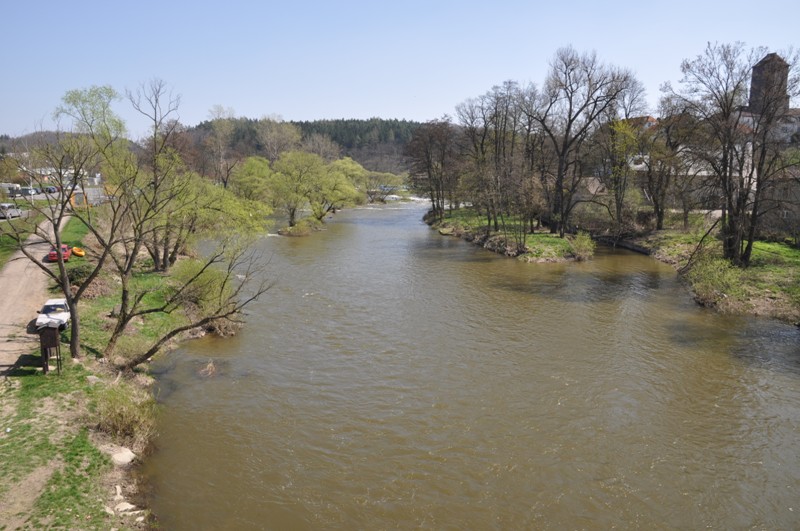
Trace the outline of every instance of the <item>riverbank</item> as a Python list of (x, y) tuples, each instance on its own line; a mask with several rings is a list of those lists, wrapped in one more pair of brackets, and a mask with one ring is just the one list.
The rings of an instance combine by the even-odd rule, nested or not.
[(0, 394), (2, 398), (0, 446), (0, 519), (3, 529), (55, 528), (66, 529), (146, 529), (149, 525), (149, 513), (141, 505), (138, 485), (134, 478), (134, 471), (145, 450), (144, 445), (110, 433), (109, 424), (149, 402), (148, 392), (137, 383), (119, 380), (92, 360), (64, 359), (62, 371), (57, 375), (55, 363), (51, 363), (52, 374), (43, 375), (39, 357), (36, 353), (22, 356), (6, 374)]
[[(698, 303), (723, 313), (765, 316), (800, 326), (800, 286), (796, 280), (800, 275), (800, 250), (784, 243), (756, 242), (750, 267), (744, 270), (733, 267), (719, 257), (721, 253), (719, 242), (709, 237), (700, 250), (696, 251), (705, 231), (700, 230), (688, 231), (670, 229), (652, 232), (616, 242), (597, 239), (603, 244), (614, 245), (648, 255), (675, 268), (693, 294)], [(487, 230), (485, 220), (479, 218), (468, 209), (452, 212), (442, 221), (425, 218), (426, 223), (443, 235), (460, 237), (494, 252), (529, 262), (562, 262), (590, 258), (594, 250), (576, 237), (563, 239), (544, 231), (527, 234), (519, 244), (510, 244), (500, 231)]]
[[(0, 526), (3, 530), (38, 528), (87, 529), (139, 529), (148, 527), (149, 513), (141, 507), (139, 491), (133, 473), (148, 444), (155, 418), (154, 402), (148, 388), (148, 379), (140, 375), (123, 380), (90, 352), (79, 360), (70, 359), (68, 345), (61, 338), (62, 370), (58, 373), (55, 358), (49, 361), (50, 374), (43, 374), (39, 347), (39, 338), (31, 324), (42, 301), (53, 296), (43, 271), (19, 253), (11, 256), (0, 273), (0, 291), (6, 295), (0, 307), (3, 337), (0, 359)], [(43, 242), (35, 252), (47, 253), (48, 247)]]
[[(135, 371), (123, 376), (99, 355), (112, 327), (109, 308), (114, 308), (113, 278), (100, 276), (79, 303), (82, 320), (82, 358), (71, 359), (68, 346), (69, 330), (61, 333), (62, 368), (58, 370), (55, 357), (49, 360), (49, 374), (43, 373), (38, 337), (32, 320), (45, 299), (60, 296), (39, 267), (18, 251), (8, 258), (0, 273), (0, 292), (5, 294), (0, 312), (4, 340), (0, 349), (0, 474), (0, 529), (56, 528), (71, 529), (145, 529), (154, 525), (137, 482), (137, 469), (148, 452), (155, 434), (156, 404), (150, 388), (153, 380), (143, 372)], [(70, 245), (80, 245), (87, 231), (80, 226), (69, 222), (61, 236)], [(136, 324), (137, 336), (146, 336), (161, 325), (162, 320), (151, 318)], [(74, 258), (68, 267), (77, 279), (86, 259)], [(49, 246), (43, 242), (31, 247), (35, 254), (46, 255)]]
[(586, 260), (593, 256), (596, 244), (587, 233), (580, 233), (563, 239), (543, 228), (531, 232), (519, 230), (519, 226), (513, 226), (506, 232), (489, 230), (485, 224), (485, 220), (477, 216), (468, 208), (449, 212), (447, 219), (439, 220), (427, 215), (423, 219), (432, 228), (438, 231), (441, 235), (458, 237), (493, 252), (532, 263), (551, 263)]
[(702, 236), (698, 233), (689, 233), (677, 230), (661, 230), (637, 237), (627, 239), (622, 243), (628, 248), (644, 252), (658, 260), (671, 265), (681, 274), (699, 304), (713, 308), (723, 313), (744, 314), (769, 317), (800, 326), (800, 285), (797, 281), (800, 276), (800, 250), (784, 243), (755, 241), (750, 268), (740, 269), (732, 266), (722, 258), (719, 242), (713, 239), (697, 252), (697, 246)]

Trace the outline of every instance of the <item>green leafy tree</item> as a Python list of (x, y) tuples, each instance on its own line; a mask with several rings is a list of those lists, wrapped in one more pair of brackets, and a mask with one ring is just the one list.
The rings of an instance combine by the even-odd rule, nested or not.
[(631, 165), (639, 149), (637, 126), (626, 120), (613, 119), (600, 129), (594, 139), (594, 151), (598, 159), (597, 174), (607, 193), (604, 198), (594, 200), (606, 208), (613, 222), (617, 238), (621, 237), (624, 226), (626, 210), (626, 200), (632, 184), (634, 172)]
[(360, 177), (365, 171), (360, 165), (349, 158), (345, 158), (330, 163), (311, 186), (309, 192), (308, 199), (312, 214), (317, 221), (323, 221), (326, 215), (356, 202), (360, 195), (356, 189), (354, 181)]
[(397, 193), (404, 183), (404, 178), (402, 176), (387, 172), (365, 172), (359, 181), (358, 187), (366, 193), (367, 201), (371, 203), (378, 202), (385, 202), (387, 197)]
[(247, 200), (268, 202), (269, 200), (269, 177), (271, 172), (270, 163), (266, 158), (260, 157), (249, 157), (236, 169), (233, 175), (231, 183), (231, 190), (238, 196)]
[(297, 224), (299, 212), (308, 205), (310, 196), (326, 172), (324, 161), (318, 155), (297, 151), (283, 152), (271, 167), (273, 171), (268, 180), (274, 207), (284, 212), (288, 219), (288, 227), (293, 227)]
[[(170, 280), (163, 286), (148, 286), (136, 281), (141, 268), (139, 251), (148, 250), (155, 271), (166, 272), (177, 262), (179, 256), (186, 254), (194, 240), (202, 238), (219, 242), (223, 250), (211, 252), (203, 261), (206, 267), (218, 267), (228, 260), (229, 241), (241, 232), (250, 233), (241, 226), (249, 223), (243, 208), (230, 207), (236, 204), (235, 196), (223, 187), (212, 185), (186, 169), (173, 144), (178, 122), (171, 117), (177, 113), (179, 101), (168, 93), (163, 82), (157, 80), (128, 95), (133, 107), (150, 121), (149, 135), (141, 141), (140, 154), (133, 163), (129, 162), (130, 154), (126, 156), (111, 152), (103, 152), (108, 180), (117, 190), (107, 209), (125, 212), (117, 241), (112, 245), (105, 241), (120, 280), (120, 302), (114, 327), (104, 351), (106, 357), (115, 352), (119, 341), (134, 319), (153, 314), (169, 314), (185, 308), (183, 294), (194, 289), (193, 283), (203, 281), (201, 276), (192, 277), (185, 283)], [(235, 300), (220, 305), (218, 318), (229, 317), (228, 308), (242, 308)], [(164, 338), (174, 336), (178, 327), (164, 333), (147, 352), (160, 348)], [(130, 359), (114, 363), (121, 368), (132, 368)], [(189, 318), (190, 323), (206, 322), (204, 318)], [(254, 220), (263, 222), (263, 216), (256, 216)], [(237, 261), (243, 254), (235, 254)], [(257, 290), (256, 297), (264, 292)]]
[(159, 303), (137, 311), (136, 316), (141, 317), (155, 313), (170, 314), (182, 309), (187, 316), (182, 324), (169, 328), (148, 347), (128, 358), (115, 360), (114, 365), (119, 370), (129, 370), (151, 359), (173, 338), (186, 331), (224, 320), (238, 322), (243, 308), (257, 299), (271, 287), (270, 283), (265, 279), (264, 260), (246, 250), (248, 246), (247, 240), (238, 243), (233, 240), (225, 240), (210, 254), (199, 260), (188, 260), (185, 266), (181, 264), (176, 273), (167, 280), (160, 293), (163, 297)]

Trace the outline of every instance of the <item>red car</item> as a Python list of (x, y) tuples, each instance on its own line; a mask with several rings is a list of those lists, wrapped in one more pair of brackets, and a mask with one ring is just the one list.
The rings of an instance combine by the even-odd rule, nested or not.
[[(71, 248), (65, 244), (61, 244), (61, 254), (65, 262), (68, 261), (72, 253)], [(54, 246), (49, 253), (48, 258), (49, 262), (56, 262), (58, 259), (58, 251)]]

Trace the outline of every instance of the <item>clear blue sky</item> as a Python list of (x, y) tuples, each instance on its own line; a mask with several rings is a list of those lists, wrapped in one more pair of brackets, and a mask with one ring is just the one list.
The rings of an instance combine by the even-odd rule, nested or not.
[[(743, 42), (777, 51), (799, 44), (800, 3), (796, 0), (726, 1), (629, 1), (405, 0), (401, 2), (283, 0), (224, 1), (142, 0), (137, 2), (28, 0), (4, 2), (0, 35), (4, 72), (0, 86), (0, 134), (18, 135), (52, 127), (50, 116), (67, 90), (107, 84), (123, 93), (157, 77), (181, 97), (180, 122), (191, 126), (207, 119), (214, 104), (232, 109), (236, 116), (255, 118), (277, 114), (287, 120), (382, 117), (425, 121), (453, 113), (456, 105), (507, 80), (542, 83), (550, 60), (559, 47), (571, 45), (579, 51), (596, 51), (602, 61), (632, 70), (646, 86), (650, 102), (656, 102), (661, 82), (680, 80), (680, 61), (701, 54), (707, 42)], [(145, 128), (123, 100), (116, 108), (136, 138)], [(769, 13), (761, 16), (752, 5)]]

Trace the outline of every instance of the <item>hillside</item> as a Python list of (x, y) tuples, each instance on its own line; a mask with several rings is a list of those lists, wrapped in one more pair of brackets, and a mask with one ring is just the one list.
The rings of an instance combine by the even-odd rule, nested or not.
[[(338, 145), (338, 155), (351, 157), (365, 168), (371, 171), (401, 174), (408, 172), (404, 151), (414, 132), (422, 123), (393, 119), (372, 118), (368, 120), (349, 119), (323, 120), (279, 123), (294, 129), (301, 146), (303, 141), (313, 136), (323, 136)], [(211, 151), (214, 122), (204, 121), (197, 125), (183, 128), (183, 140), (178, 148), (188, 165), (201, 173), (208, 173), (216, 154)], [(231, 118), (229, 122), (230, 134), (226, 152), (238, 158), (253, 156), (268, 156), (259, 131), (260, 120), (245, 118)], [(45, 131), (18, 138), (0, 135), (0, 155), (13, 152), (16, 146), (23, 146), (33, 141), (55, 142), (55, 132)]]

